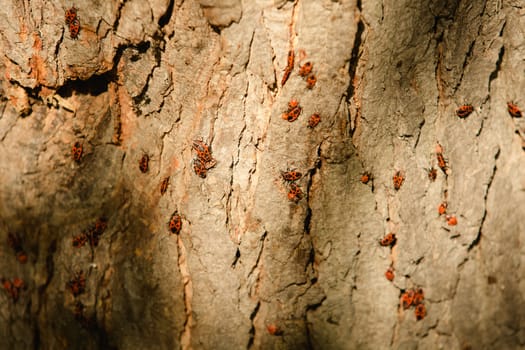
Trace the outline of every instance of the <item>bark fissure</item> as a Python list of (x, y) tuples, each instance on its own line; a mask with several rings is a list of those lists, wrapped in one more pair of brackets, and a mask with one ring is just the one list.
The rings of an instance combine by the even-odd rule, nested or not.
[(179, 336), (180, 342), (183, 349), (190, 349), (192, 340), (191, 337), (191, 330), (193, 326), (193, 320), (192, 295), (193, 295), (191, 275), (189, 269), (187, 252), (180, 236), (177, 236), (178, 254), (178, 263), (179, 271), (183, 279), (183, 297), (185, 309), (185, 316), (184, 327)]
[(469, 253), (475, 246), (479, 245), (482, 237), (484, 223), (486, 219), (487, 213), (487, 206), (488, 208), (487, 199), (496, 173), (497, 167), (497, 161), (499, 157), (500, 153), (500, 149), (499, 146), (494, 157), (494, 165), (488, 181), (484, 195), (483, 201), (484, 205), (484, 210), (479, 227), (479, 229), (475, 238), (470, 244), (467, 249)]
[(165, 27), (170, 21), (173, 13), (174, 8), (175, 0), (170, 0), (166, 11), (163, 15), (159, 17), (158, 23), (161, 28)]
[(249, 332), (249, 338), (247, 346), (247, 349), (251, 349), (253, 346), (255, 338), (256, 328), (254, 320), (259, 310), (261, 303), (262, 302), (258, 301), (255, 307), (252, 311), (250, 315), (251, 326)]
[(37, 288), (37, 297), (36, 303), (37, 303), (33, 325), (34, 329), (33, 334), (33, 344), (35, 349), (40, 349), (40, 326), (38, 321), (40, 317), (42, 306), (47, 298), (46, 297), (46, 293), (47, 289), (51, 282), (54, 276), (55, 272), (55, 268), (54, 257), (57, 250), (57, 239), (52, 240), (47, 250), (45, 265), (46, 273), (47, 274), (45, 282)]
[[(264, 250), (265, 240), (267, 236), (267, 231), (264, 231), (260, 238), (260, 246), (258, 254), (255, 262), (248, 273), (248, 278), (250, 277), (259, 266), (260, 260), (262, 256), (263, 250)], [(251, 296), (254, 296), (254, 294), (251, 294)]]
[(357, 30), (354, 39), (353, 46), (351, 52), (348, 72), (349, 78), (349, 84), (347, 88), (346, 95), (346, 102), (349, 104), (354, 97), (354, 93), (357, 88), (357, 84), (356, 75), (358, 65), (362, 50), (363, 41), (363, 37), (365, 29), (365, 25), (362, 19), (361, 14), (362, 10), (361, 5), (361, 0), (357, 0), (357, 5), (358, 17)]

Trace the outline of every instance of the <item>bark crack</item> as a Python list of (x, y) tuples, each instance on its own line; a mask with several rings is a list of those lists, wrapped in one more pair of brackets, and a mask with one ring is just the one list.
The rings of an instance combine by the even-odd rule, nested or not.
[(177, 237), (178, 253), (178, 265), (183, 281), (184, 286), (183, 289), (183, 296), (185, 308), (185, 317), (184, 327), (179, 336), (182, 349), (191, 349), (191, 330), (193, 326), (193, 322), (192, 297), (193, 293), (191, 276), (187, 259), (187, 253), (181, 238), (179, 234)]
[(250, 337), (247, 346), (248, 350), (249, 349), (253, 347), (255, 337), (256, 329), (255, 325), (254, 320), (259, 310), (261, 303), (262, 302), (258, 301), (254, 309), (250, 315), (251, 327), (249, 333), (250, 333)]
[[(363, 38), (363, 34), (365, 30), (365, 25), (362, 18), (361, 14), (362, 10), (361, 0), (357, 0), (357, 7), (358, 13), (357, 15), (359, 19), (357, 25), (357, 30), (355, 35), (354, 42), (351, 53), (348, 72), (350, 80), (346, 93), (346, 102), (350, 103), (352, 98), (354, 98), (354, 93), (357, 87), (357, 81), (356, 76), (357, 68), (362, 51)], [(360, 109), (356, 107), (357, 111)]]
[(496, 173), (497, 167), (497, 161), (499, 157), (500, 153), (500, 149), (499, 146), (494, 157), (494, 161), (495, 163), (493, 167), (492, 172), (488, 180), (483, 200), (484, 204), (484, 210), (478, 232), (476, 237), (467, 248), (467, 252), (469, 252), (476, 246), (480, 243), (482, 235), (483, 227), (487, 214), (487, 200), (491, 186), (493, 182)]

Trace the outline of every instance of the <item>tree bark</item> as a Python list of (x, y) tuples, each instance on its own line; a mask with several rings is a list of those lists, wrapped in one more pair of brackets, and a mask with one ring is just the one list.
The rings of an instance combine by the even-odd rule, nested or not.
[[(508, 101), (524, 107), (524, 7), (520, 1), (482, 1), (256, 0), (183, 0), (75, 1), (76, 19), (80, 25), (77, 39), (63, 17), (71, 4), (34, 0), (8, 0), (0, 10), (1, 51), (0, 122), (0, 266), (4, 292), (0, 293), (0, 338), (8, 349), (387, 349), (486, 349), (517, 349), (525, 346), (525, 261), (525, 225), (521, 217), (525, 210), (525, 121), (507, 110)], [(414, 306), (403, 308), (403, 293), (422, 289), (426, 314), (418, 321)], [(296, 99), (302, 111), (295, 121), (286, 120), (290, 101)], [(198, 157), (204, 143), (210, 146), (215, 165)], [(291, 169), (303, 174), (299, 180), (284, 181), (282, 173)], [(460, 119), (455, 112), (461, 105), (473, 105), (473, 112)], [(314, 65), (309, 77), (298, 74), (306, 61)], [(314, 112), (322, 118), (318, 126), (307, 125)], [(380, 245), (388, 233), (395, 233), (395, 243)], [(182, 225), (179, 232), (170, 221), (179, 215)], [(447, 203), (446, 213), (437, 213), (441, 203)], [(392, 282), (384, 276), (389, 267), (394, 276)], [(438, 172), (434, 181), (427, 171), (433, 168)], [(395, 189), (394, 175), (404, 179)]]

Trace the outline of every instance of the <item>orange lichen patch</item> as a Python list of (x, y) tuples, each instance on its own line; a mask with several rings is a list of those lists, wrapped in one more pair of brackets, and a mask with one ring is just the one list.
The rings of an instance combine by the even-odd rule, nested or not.
[(43, 45), (42, 46), (42, 41), (40, 36), (38, 33), (34, 32), (33, 35), (33, 44), (32, 48), (38, 51), (40, 51), (41, 50)]
[(33, 54), (29, 60), (29, 64), (31, 68), (30, 77), (35, 79), (39, 83), (44, 83), (46, 82), (45, 77), (46, 79), (46, 66), (44, 61), (41, 56), (35, 53), (36, 54)]

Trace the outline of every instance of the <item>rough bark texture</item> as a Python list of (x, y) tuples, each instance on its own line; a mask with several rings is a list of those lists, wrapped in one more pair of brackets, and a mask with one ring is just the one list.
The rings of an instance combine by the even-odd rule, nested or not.
[[(506, 102), (524, 106), (525, 8), (520, 0), (455, 1), (283, 0), (181, 0), (75, 1), (81, 32), (72, 40), (63, 14), (72, 5), (67, 1), (8, 0), (0, 8), (1, 87), (0, 92), (0, 265), (3, 282), (19, 277), (26, 283), (16, 303), (8, 287), (0, 294), (0, 338), (5, 349), (245, 349), (430, 349), (516, 349), (525, 346), (525, 228), (525, 121), (508, 115)], [(198, 138), (209, 143), (217, 163), (202, 179), (194, 173), (192, 142)], [(424, 289), (427, 317), (417, 321), (413, 310), (400, 307), (401, 294), (412, 287)], [(108, 222), (97, 246), (74, 247), (71, 240), (92, 227), (100, 217)], [(304, 173), (297, 183), (305, 195), (297, 204), (287, 199), (290, 186), (280, 176), (289, 167)], [(299, 101), (303, 113), (292, 123), (280, 117), (293, 97)], [(318, 82), (309, 90), (297, 69), (309, 60)], [(70, 281), (80, 269), (86, 276), (85, 292), (74, 297)], [(459, 223), (451, 227), (436, 209), (444, 200)], [(183, 217), (180, 234), (171, 234), (167, 225), (175, 210)], [(281, 82), (290, 49), (295, 53), (295, 66), (284, 87)], [(439, 141), (448, 164), (445, 172), (438, 168), (436, 146)], [(391, 231), (398, 237), (392, 248), (380, 246), (379, 240)], [(473, 104), (474, 112), (461, 119), (454, 112), (462, 104)], [(77, 141), (84, 147), (80, 161), (75, 163), (70, 150)], [(319, 112), (322, 121), (316, 128), (307, 128), (308, 115)], [(399, 170), (406, 180), (396, 192), (392, 177)], [(139, 171), (139, 161), (146, 153), (150, 159), (148, 172)], [(394, 267), (395, 279), (391, 283), (384, 274), (389, 266)], [(367, 185), (359, 181), (366, 170), (374, 177)], [(426, 168), (437, 168), (437, 180), (430, 181)], [(23, 250), (29, 258), (24, 265), (14, 254)], [(161, 196), (160, 184), (169, 175), (167, 192)], [(19, 244), (8, 244), (8, 235), (21, 237)]]

